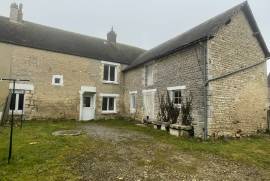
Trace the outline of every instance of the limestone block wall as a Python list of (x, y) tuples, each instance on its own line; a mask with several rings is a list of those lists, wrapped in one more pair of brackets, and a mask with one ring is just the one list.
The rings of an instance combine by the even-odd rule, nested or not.
[[(10, 63), (9, 59), (10, 59), (12, 53), (12, 49), (9, 47), (2, 44), (0, 44), (0, 56), (1, 54), (0, 61), (0, 78), (8, 78), (10, 75)], [(6, 98), (8, 95), (8, 89), (9, 83), (5, 81), (0, 81), (0, 115), (2, 111), (6, 100)]]
[[(227, 135), (234, 136), (237, 131), (239, 131), (243, 134), (253, 134), (258, 130), (265, 129), (267, 124), (266, 118), (267, 94), (267, 86), (266, 63), (264, 63), (257, 66), (221, 79), (216, 80), (209, 83), (208, 100), (208, 125), (209, 135), (211, 136), (215, 134), (222, 135)], [(211, 79), (252, 65), (262, 61), (265, 59), (264, 54), (243, 12), (241, 11), (234, 16), (229, 24), (221, 28), (217, 33), (214, 38), (209, 41), (208, 45), (208, 78)]]
[(195, 131), (197, 136), (202, 136), (203, 116), (204, 112), (203, 95), (203, 63), (204, 59), (203, 52), (203, 47), (206, 45), (201, 45), (193, 46), (193, 47), (182, 50), (160, 59), (154, 61), (153, 66), (154, 76), (154, 84), (151, 86), (145, 86), (144, 82), (145, 78), (145, 74), (144, 65), (124, 73), (124, 82), (125, 88), (124, 99), (125, 113), (133, 116), (135, 115), (130, 114), (130, 104), (129, 91), (137, 91), (137, 111), (136, 116), (138, 119), (142, 119), (143, 113), (143, 97), (142, 90), (153, 89), (157, 89), (155, 96), (155, 115), (157, 116), (159, 109), (159, 105), (158, 94), (166, 94), (167, 90), (167, 87), (182, 86), (186, 86), (186, 90), (183, 91), (184, 96), (191, 93), (193, 97), (193, 115), (195, 126)]
[[(121, 74), (122, 65), (117, 66), (118, 80), (119, 78), (118, 84), (106, 84), (102, 82), (103, 78), (103, 64), (98, 60), (69, 55), (24, 47), (0, 43), (1, 47), (2, 46), (13, 51), (5, 60), (11, 64), (10, 75), (15, 78), (30, 79), (29, 83), (34, 85), (34, 90), (32, 93), (26, 94), (26, 104), (30, 105), (30, 109), (26, 108), (25, 113), (30, 120), (35, 118), (39, 119), (43, 118), (45, 119), (52, 118), (79, 119), (80, 103), (80, 96), (79, 92), (82, 86), (89, 86), (96, 87), (97, 92), (96, 111), (96, 117), (110, 116), (101, 114), (101, 99), (99, 99), (100, 93), (118, 94), (122, 96), (122, 72)], [(58, 86), (52, 85), (52, 75), (63, 75), (64, 82), (64, 86)], [(117, 107), (118, 113), (122, 113), (122, 99), (120, 96), (117, 100)], [(0, 95), (3, 95), (1, 91)]]
[[(143, 96), (142, 91), (144, 88), (144, 67), (142, 66), (129, 71), (124, 73), (124, 94), (123, 98), (125, 101), (123, 102), (124, 112), (125, 116), (129, 116), (135, 118), (139, 120), (142, 120), (143, 118), (143, 110), (144, 112), (143, 105)], [(131, 114), (130, 111), (130, 102), (131, 102), (130, 98), (130, 94), (128, 94), (132, 91), (137, 91), (136, 98), (136, 112)]]

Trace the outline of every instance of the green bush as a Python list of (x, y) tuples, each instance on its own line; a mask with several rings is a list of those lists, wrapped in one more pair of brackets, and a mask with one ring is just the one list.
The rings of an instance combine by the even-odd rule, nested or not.
[(186, 96), (186, 101), (182, 101), (181, 106), (182, 120), (182, 124), (185, 125), (191, 125), (192, 121), (192, 115), (191, 117), (192, 107), (192, 95), (191, 95), (187, 97)]
[(165, 99), (165, 97), (164, 94), (159, 95), (159, 106), (158, 121), (165, 122), (170, 122), (171, 124), (175, 124), (177, 121), (180, 114), (180, 109), (174, 105), (172, 101), (170, 99), (168, 91)]

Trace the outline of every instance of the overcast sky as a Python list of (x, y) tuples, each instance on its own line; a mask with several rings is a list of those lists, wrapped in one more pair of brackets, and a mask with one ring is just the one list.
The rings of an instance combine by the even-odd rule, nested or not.
[[(11, 2), (23, 3), (24, 7), (24, 19), (30, 21), (79, 33), (102, 38), (106, 38), (106, 34), (110, 29), (112, 25), (118, 35), (117, 41), (131, 45), (137, 46), (145, 49), (149, 49), (175, 36), (180, 34), (212, 17), (244, 1), (242, 0), (0, 0), (0, 15), (5, 16), (9, 16), (9, 7)], [(268, 47), (270, 47), (270, 15), (269, 10), (270, 4), (270, 0), (248, 0), (249, 3)]]

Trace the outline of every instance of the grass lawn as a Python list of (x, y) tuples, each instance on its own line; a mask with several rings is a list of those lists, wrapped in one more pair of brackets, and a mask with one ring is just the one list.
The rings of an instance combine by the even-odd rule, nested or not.
[[(266, 176), (270, 176), (270, 137), (266, 135), (261, 137), (243, 138), (241, 140), (221, 141), (212, 142), (210, 141), (204, 142), (194, 139), (183, 139), (174, 137), (169, 135), (165, 132), (159, 131), (146, 127), (140, 127), (131, 122), (122, 120), (102, 120), (86, 123), (80, 123), (73, 121), (36, 121), (26, 122), (22, 129), (18, 128), (14, 128), (13, 155), (10, 165), (7, 164), (9, 132), (9, 128), (0, 127), (0, 180), (86, 180), (91, 178), (97, 180), (108, 180), (103, 176), (117, 175), (111, 167), (118, 167), (120, 177), (122, 172), (127, 172), (123, 177), (127, 176), (129, 170), (133, 170), (137, 168), (141, 168), (143, 172), (161, 170), (176, 171), (180, 170), (188, 175), (192, 173), (197, 174), (197, 178), (201, 178), (197, 169), (196, 164), (202, 162), (207, 163), (207, 158), (203, 158), (205, 155), (217, 157), (229, 162), (235, 162), (245, 166), (244, 168), (252, 167), (262, 171)], [(110, 140), (96, 138), (87, 134), (83, 134), (79, 136), (52, 136), (52, 131), (67, 129), (80, 129), (85, 126), (91, 127), (93, 125), (113, 129), (119, 132), (136, 132), (136, 135), (145, 135), (152, 139), (123, 140), (114, 142)], [(195, 158), (197, 160), (183, 164), (171, 162), (168, 156), (178, 155), (179, 152)], [(83, 175), (91, 172), (95, 172), (89, 177)], [(157, 147), (154, 145), (162, 145)], [(149, 160), (145, 158), (149, 156)], [(147, 156), (143, 157), (144, 153)], [(148, 180), (151, 180), (149, 175)]]

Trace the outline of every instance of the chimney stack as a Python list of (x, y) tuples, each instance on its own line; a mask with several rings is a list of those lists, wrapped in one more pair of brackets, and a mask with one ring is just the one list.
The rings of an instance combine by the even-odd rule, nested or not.
[(17, 22), (22, 22), (23, 18), (23, 13), (22, 11), (23, 7), (22, 3), (21, 5), (20, 3), (18, 7), (17, 3), (12, 3), (10, 7), (10, 21)]
[(114, 31), (112, 26), (112, 28), (111, 31), (107, 33), (107, 41), (111, 43), (116, 43), (116, 39), (117, 35)]

